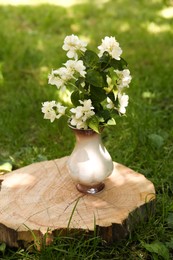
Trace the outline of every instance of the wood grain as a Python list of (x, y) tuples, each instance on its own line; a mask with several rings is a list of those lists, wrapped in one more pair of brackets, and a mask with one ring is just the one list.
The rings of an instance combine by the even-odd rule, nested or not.
[[(135, 212), (136, 216), (140, 214), (147, 216), (153, 209), (147, 206), (155, 200), (155, 190), (153, 184), (141, 174), (135, 172), (131, 169), (114, 162), (114, 169), (110, 177), (105, 180), (105, 189), (101, 192), (95, 195), (82, 194), (76, 189), (75, 184), (68, 174), (68, 170), (66, 164), (68, 157), (64, 157), (59, 159), (35, 163), (25, 167), (6, 174), (0, 177), (1, 181), (0, 198), (0, 241), (6, 242), (10, 246), (18, 247), (21, 243), (26, 244), (34, 240), (33, 233), (37, 238), (42, 238), (47, 231), (52, 237), (52, 231), (59, 230), (66, 230), (68, 226), (72, 230), (83, 230), (87, 232), (94, 230), (94, 222), (96, 225), (98, 234), (106, 241), (111, 242), (126, 236), (130, 230), (131, 222), (130, 218), (131, 214)], [(72, 217), (71, 221), (68, 220)]]

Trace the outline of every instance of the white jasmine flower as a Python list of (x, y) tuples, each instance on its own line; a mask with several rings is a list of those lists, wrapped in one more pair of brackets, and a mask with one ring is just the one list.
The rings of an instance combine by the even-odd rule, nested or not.
[(85, 72), (86, 67), (84, 65), (82, 60), (78, 60), (77, 62), (76, 60), (75, 66), (76, 67), (74, 67), (77, 72), (79, 72), (82, 77), (85, 77), (86, 71)]
[(73, 72), (67, 68), (66, 67), (62, 67), (56, 70), (52, 70), (51, 74), (49, 74), (48, 79), (48, 84), (55, 85), (58, 89), (62, 88), (61, 89), (63, 92), (66, 88), (66, 84), (68, 80), (69, 81), (73, 76)]
[(125, 94), (121, 95), (121, 94), (118, 95), (119, 105), (119, 112), (123, 114), (127, 113), (126, 112), (126, 107), (128, 106), (129, 96)]
[[(61, 104), (54, 101), (48, 102), (44, 102), (42, 105), (42, 111), (45, 119), (48, 119), (52, 122), (57, 119), (66, 114), (69, 119), (70, 117), (70, 124), (78, 129), (88, 129), (89, 125), (95, 132), (101, 124), (108, 125), (113, 124), (115, 111), (115, 115), (120, 116), (126, 113), (126, 108), (128, 105), (129, 97), (125, 93), (124, 87), (129, 87), (132, 78), (129, 70), (125, 67), (121, 68), (121, 62), (125, 64), (121, 58), (122, 50), (115, 37), (107, 36), (102, 40), (97, 52), (87, 51), (86, 50), (87, 43), (79, 39), (77, 35), (71, 34), (73, 35), (66, 36), (62, 47), (66, 52), (67, 57), (69, 58), (60, 68), (52, 70), (48, 77), (48, 83), (56, 86), (59, 92), (59, 98), (67, 103), (68, 109), (66, 113), (67, 107), (61, 105)], [(108, 58), (107, 62), (102, 58), (105, 52), (108, 54)], [(76, 107), (71, 108), (71, 103), (75, 103), (78, 102)], [(109, 119), (113, 121), (107, 121), (107, 114)], [(94, 100), (94, 107), (92, 104), (92, 100)], [(90, 100), (86, 98), (90, 96)], [(103, 117), (99, 116), (103, 113)], [(64, 93), (61, 93), (66, 90), (68, 90)], [(97, 59), (99, 56), (101, 59)]]
[(75, 108), (70, 109), (71, 112), (75, 114), (76, 119), (78, 119), (82, 117), (83, 115), (84, 110), (82, 106), (78, 106)]
[(76, 127), (78, 129), (87, 129), (88, 128), (86, 122), (81, 120), (82, 119), (77, 119), (75, 116), (75, 115), (71, 117), (70, 125), (71, 123), (71, 125)]
[(85, 52), (86, 50), (87, 43), (84, 42), (79, 39), (78, 36), (71, 34), (73, 35), (67, 36), (66, 36), (64, 40), (64, 44), (62, 48), (66, 51), (67, 51), (67, 55), (69, 58), (73, 58), (77, 59), (78, 58), (77, 51), (80, 51)]
[(55, 85), (56, 85), (56, 86), (58, 89), (63, 86), (64, 86), (64, 82), (65, 83), (63, 79), (62, 80), (59, 76), (55, 76), (53, 72), (52, 73), (48, 75), (48, 84)]
[(46, 113), (53, 109), (54, 106), (56, 106), (56, 101), (49, 101), (51, 102), (47, 101), (43, 103), (42, 104), (42, 112), (45, 113)]
[(91, 110), (89, 111), (85, 111), (83, 116), (82, 119), (84, 122), (89, 118), (91, 118), (95, 113), (95, 112)]
[(78, 129), (85, 129), (85, 131), (88, 127), (86, 123), (87, 122), (79, 121), (76, 126), (77, 126)]
[(61, 71), (59, 72), (59, 70), (55, 70), (54, 72), (53, 69), (51, 74), (49, 74), (48, 79), (48, 84), (54, 85), (59, 89), (61, 89), (61, 91), (65, 91), (66, 87), (65, 85), (67, 80), (67, 76), (65, 74), (64, 77), (61, 78), (59, 74), (57, 74), (61, 72)]
[(48, 119), (52, 122), (55, 120), (56, 116), (56, 114), (53, 108), (55, 105), (56, 107), (56, 103), (57, 102), (53, 101), (50, 102), (47, 101), (43, 103), (42, 106), (42, 111), (44, 114), (44, 119)]
[(65, 114), (65, 111), (67, 107), (62, 106), (60, 103), (56, 103), (56, 106), (58, 115), (55, 117), (58, 119), (63, 115)]
[(108, 96), (107, 98), (107, 103), (109, 103), (105, 106), (109, 109), (113, 109), (114, 108), (114, 104), (110, 98)]
[(83, 104), (84, 111), (90, 111), (90, 110), (95, 108), (92, 106), (92, 102), (91, 99), (87, 99), (89, 100), (85, 100), (83, 101), (79, 100), (80, 103)]
[(122, 70), (124, 71), (115, 70), (116, 73), (118, 77), (117, 84), (118, 84), (117, 86), (119, 90), (120, 90), (125, 87), (128, 87), (130, 83), (132, 78), (130, 74), (130, 71), (127, 69)]
[(65, 114), (66, 107), (63, 106), (59, 103), (54, 102), (56, 101), (47, 101), (42, 104), (42, 111), (44, 114), (44, 119), (48, 119), (52, 122), (56, 119), (58, 119), (63, 115)]
[(105, 51), (107, 51), (111, 57), (117, 60), (120, 60), (120, 57), (122, 53), (122, 49), (120, 48), (119, 44), (116, 40), (115, 37), (110, 37), (106, 36), (103, 40), (102, 38), (102, 43), (98, 48), (100, 51), (98, 55), (100, 57), (102, 56)]
[(78, 129), (87, 129), (87, 125), (86, 123), (87, 119), (91, 118), (95, 113), (92, 109), (94, 109), (94, 108), (90, 99), (82, 101), (80, 100), (79, 100), (82, 105), (83, 103), (83, 106), (77, 106), (76, 108), (72, 108), (70, 111), (75, 115), (72, 115), (70, 123)]
[(58, 73), (56, 74), (60, 76), (59, 77), (63, 80), (65, 81), (63, 82), (65, 82), (73, 78), (73, 74), (71, 70), (68, 70), (70, 69), (66, 67), (63, 67), (59, 68), (60, 69), (54, 71), (54, 73)]
[(56, 112), (53, 110), (49, 111), (49, 112), (44, 114), (44, 119), (48, 119), (52, 122), (51, 123), (56, 119)]
[(76, 72), (77, 72), (83, 77), (85, 77), (86, 71), (85, 72), (86, 67), (84, 65), (82, 60), (69, 60), (64, 64), (69, 72), (70, 74), (70, 71), (72, 75), (73, 74)]

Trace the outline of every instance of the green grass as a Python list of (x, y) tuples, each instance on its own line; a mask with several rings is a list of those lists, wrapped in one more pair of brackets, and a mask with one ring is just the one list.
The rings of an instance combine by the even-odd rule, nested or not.
[(103, 133), (103, 140), (114, 161), (121, 163), (143, 174), (154, 183), (157, 195), (156, 213), (147, 223), (141, 223), (128, 238), (116, 244), (109, 246), (102, 245), (99, 238), (78, 239), (59, 236), (52, 246), (46, 247), (40, 252), (31, 254), (27, 251), (6, 249), (3, 256), (3, 250), (0, 246), (0, 259), (133, 259), (173, 259), (173, 177), (172, 173), (173, 163), (173, 93), (172, 88), (173, 72), (173, 22), (172, 18), (167, 19), (161, 16), (161, 12), (171, 1), (152, 0), (146, 1), (112, 0), (99, 7), (98, 1), (89, 1), (86, 3), (66, 8), (50, 5), (28, 6), (0, 6), (0, 108), (0, 159), (2, 163), (8, 161), (12, 164), (13, 170), (37, 161), (57, 158), (70, 154), (74, 145), (74, 136), (66, 126), (63, 130), (63, 134), (58, 132), (57, 123), (52, 124), (43, 119), (41, 111), (41, 103), (46, 100), (52, 100), (57, 98), (56, 89), (47, 84), (47, 76), (52, 68), (58, 68), (66, 58), (61, 48), (64, 37), (72, 33), (89, 38), (91, 48), (96, 48), (104, 36), (115, 36), (123, 49), (123, 57), (128, 61), (133, 80), (129, 90), (130, 100), (127, 117), (119, 118), (116, 127), (107, 129)]

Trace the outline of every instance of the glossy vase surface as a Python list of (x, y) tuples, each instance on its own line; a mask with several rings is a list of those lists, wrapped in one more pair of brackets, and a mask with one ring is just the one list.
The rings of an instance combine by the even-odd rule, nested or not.
[(76, 186), (79, 191), (85, 193), (94, 194), (101, 191), (104, 187), (104, 180), (112, 173), (113, 169), (113, 163), (110, 155), (104, 146), (102, 142), (101, 135), (97, 133), (92, 130), (80, 130), (72, 128), (75, 134), (76, 138), (76, 143), (74, 149), (68, 159), (67, 164), (69, 172), (72, 178), (76, 182)]

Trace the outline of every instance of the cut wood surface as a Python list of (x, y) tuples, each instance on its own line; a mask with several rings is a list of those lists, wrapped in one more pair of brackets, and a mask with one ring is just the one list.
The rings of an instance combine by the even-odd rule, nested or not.
[[(135, 172), (131, 169), (114, 162), (114, 169), (110, 177), (105, 180), (105, 189), (101, 192), (95, 195), (82, 194), (76, 189), (75, 184), (69, 175), (66, 163), (68, 157), (64, 157), (59, 159), (35, 163), (30, 165), (6, 174), (0, 177), (0, 241), (6, 243), (10, 246), (18, 247), (21, 243), (26, 244), (34, 239), (33, 233), (37, 237), (42, 237), (49, 229), (49, 234), (55, 234), (55, 230), (80, 230), (88, 232), (94, 230), (94, 222), (96, 225), (96, 229), (99, 235), (105, 240), (110, 242), (126, 236), (134, 223), (131, 226), (131, 222), (136, 222), (141, 220), (140, 216), (146, 216), (151, 213), (152, 207), (148, 207), (155, 198), (155, 190), (153, 184), (141, 174)], [(133, 218), (133, 212), (137, 217)]]

